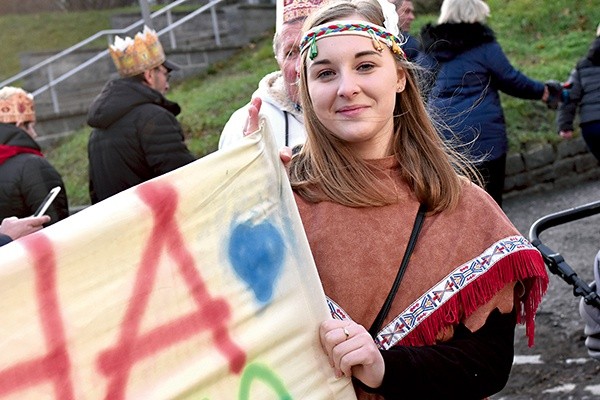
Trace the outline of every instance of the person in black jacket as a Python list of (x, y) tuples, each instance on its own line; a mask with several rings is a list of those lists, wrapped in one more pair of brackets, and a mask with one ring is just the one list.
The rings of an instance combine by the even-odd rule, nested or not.
[(566, 85), (569, 89), (568, 101), (560, 105), (557, 116), (557, 123), (560, 136), (565, 139), (570, 139), (573, 135), (575, 115), (579, 109), (579, 122), (583, 138), (592, 154), (600, 161), (600, 24), (597, 29), (597, 36), (590, 45), (587, 55), (579, 61), (571, 73)]
[(56, 186), (62, 187), (60, 193), (47, 211), (51, 219), (50, 224), (65, 218), (69, 215), (67, 195), (61, 175), (57, 171), (44, 157), (38, 144), (34, 139), (38, 136), (35, 130), (36, 119), (33, 96), (22, 89), (14, 87), (5, 87), (0, 90), (0, 220), (9, 217), (25, 218), (33, 215), (51, 189)]
[(92, 205), (124, 190), (178, 168), (196, 160), (185, 144), (182, 129), (176, 118), (181, 110), (177, 103), (167, 100), (164, 96), (169, 88), (169, 79), (171, 71), (179, 69), (176, 65), (166, 59), (161, 45), (155, 32), (146, 28), (143, 33), (138, 33), (133, 41), (131, 38), (122, 39), (117, 37), (114, 45), (110, 45), (110, 52), (121, 78), (109, 81), (89, 108), (87, 123), (93, 128), (88, 144), (89, 172), (89, 191)]

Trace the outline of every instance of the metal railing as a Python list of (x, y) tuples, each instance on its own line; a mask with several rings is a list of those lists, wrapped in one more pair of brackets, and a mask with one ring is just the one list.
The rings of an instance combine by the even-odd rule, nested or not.
[[(30, 92), (35, 97), (49, 90), (54, 112), (59, 114), (60, 106), (56, 90), (56, 85), (70, 78), (108, 55), (108, 49), (97, 54), (81, 64), (57, 77), (54, 78), (53, 63), (60, 60), (100, 38), (105, 37), (110, 45), (115, 35), (125, 35), (135, 30), (139, 30), (144, 24), (145, 20), (141, 19), (123, 29), (114, 29), (102, 30), (82, 41), (5, 80), (0, 83), (0, 87), (4, 87), (29, 76), (45, 68), (48, 83)], [(225, 0), (211, 0), (206, 4), (174, 22), (171, 9), (192, 0), (177, 0), (150, 15), (151, 20), (166, 13), (167, 24), (165, 28), (157, 32), (158, 37), (168, 33), (171, 48), (176, 49), (177, 45), (174, 29), (207, 10), (211, 11), (212, 27), (216, 45), (221, 46), (219, 28), (215, 6)]]

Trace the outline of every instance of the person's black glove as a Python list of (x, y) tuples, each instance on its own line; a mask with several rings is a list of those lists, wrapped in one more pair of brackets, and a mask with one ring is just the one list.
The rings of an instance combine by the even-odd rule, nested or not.
[(563, 85), (559, 82), (555, 80), (549, 80), (545, 82), (545, 86), (547, 87), (549, 95), (546, 101), (547, 107), (552, 110), (556, 110), (558, 108), (559, 104), (562, 99)]

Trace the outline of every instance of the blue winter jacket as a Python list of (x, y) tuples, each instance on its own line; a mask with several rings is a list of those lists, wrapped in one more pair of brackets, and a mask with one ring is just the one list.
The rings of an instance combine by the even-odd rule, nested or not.
[(428, 24), (421, 31), (424, 59), (419, 64), (431, 69), (434, 81), (428, 95), (428, 104), (435, 118), (439, 119), (444, 125), (444, 136), (462, 147), (458, 149), (464, 151), (477, 161), (497, 159), (508, 152), (508, 144), (504, 115), (499, 94), (500, 91), (512, 96), (525, 99), (542, 99), (545, 84), (529, 78), (512, 66), (498, 43), (492, 30), (485, 25), (478, 23), (463, 23), (453, 24), (447, 23), (434, 26)]

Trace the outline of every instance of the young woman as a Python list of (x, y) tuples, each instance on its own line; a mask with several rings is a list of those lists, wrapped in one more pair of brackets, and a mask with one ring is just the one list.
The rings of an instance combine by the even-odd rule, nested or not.
[[(470, 181), (470, 168), (446, 147), (427, 114), (413, 72), (400, 47), (402, 42), (397, 30), (397, 16), (387, 0), (340, 0), (327, 3), (308, 17), (301, 47), (300, 92), (308, 141), (289, 163), (292, 187), (333, 318), (322, 323), (319, 336), (337, 376), (352, 376), (358, 398), (405, 398), (406, 394), (418, 393), (420, 399), (438, 396), (465, 399), (480, 399), (499, 391), (506, 384), (512, 364), (515, 323), (526, 322), (530, 344), (533, 339), (533, 316), (549, 282), (541, 256), (517, 231), (490, 196)], [(260, 100), (255, 99), (250, 110), (246, 132), (257, 130)], [(427, 210), (419, 232), (418, 215)], [(399, 274), (404, 257), (409, 260), (405, 271)], [(408, 258), (410, 237), (416, 246)]]

